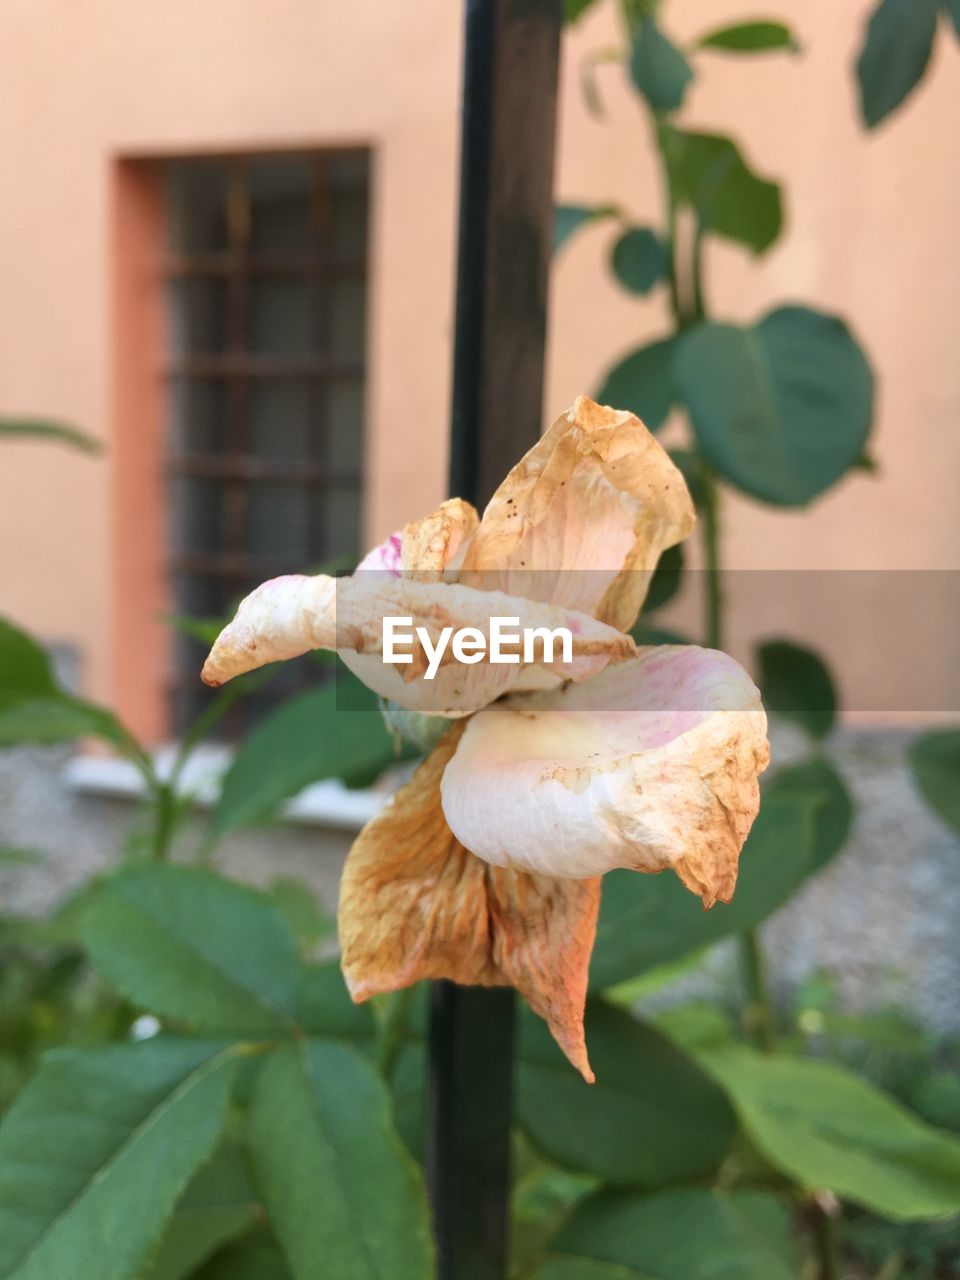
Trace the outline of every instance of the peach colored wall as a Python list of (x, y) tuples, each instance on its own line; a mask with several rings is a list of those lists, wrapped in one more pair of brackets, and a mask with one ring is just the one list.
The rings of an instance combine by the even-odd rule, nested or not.
[[(0, 215), (0, 410), (57, 414), (107, 437), (111, 406), (110, 279), (110, 174), (117, 158), (355, 141), (375, 148), (369, 418), (368, 533), (376, 537), (435, 502), (444, 486), (458, 123), (460, 5), (453, 0), (165, 0), (8, 0), (0, 9), (0, 45), (6, 52), (0, 143), (7, 173)], [(735, 565), (958, 566), (960, 534), (957, 348), (960, 344), (960, 256), (954, 249), (960, 194), (952, 125), (960, 68), (957, 52), (941, 40), (932, 73), (915, 101), (869, 139), (858, 129), (849, 65), (870, 0), (781, 0), (769, 7), (793, 21), (808, 51), (804, 59), (706, 57), (684, 116), (691, 124), (734, 131), (758, 168), (787, 180), (790, 233), (757, 267), (732, 246), (710, 251), (711, 295), (717, 312), (744, 319), (787, 297), (836, 308), (851, 319), (882, 377), (875, 452), (883, 474), (849, 479), (808, 513), (784, 516), (738, 498), (727, 505), (728, 552)], [(4, 445), (0, 457), (0, 609), (49, 639), (76, 642), (86, 658), (86, 690), (105, 699), (115, 695), (111, 626), (115, 546), (110, 513), (116, 450), (97, 462), (48, 446)], [(578, 65), (585, 52), (617, 41), (611, 0), (602, 0), (566, 41), (557, 196), (563, 200), (618, 200), (640, 219), (656, 217), (660, 196), (641, 116), (616, 67), (601, 71), (607, 120), (598, 123), (584, 110)], [(564, 251), (553, 280), (547, 413), (560, 411), (577, 392), (595, 387), (605, 364), (665, 323), (662, 302), (627, 299), (602, 271), (610, 234), (596, 226)], [(669, 0), (670, 19), (682, 36), (752, 10), (741, 0)], [(840, 644), (827, 619), (806, 619), (828, 648)]]

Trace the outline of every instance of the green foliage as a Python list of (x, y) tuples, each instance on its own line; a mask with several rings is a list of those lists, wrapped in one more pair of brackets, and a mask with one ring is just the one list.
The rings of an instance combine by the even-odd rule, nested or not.
[(915, 784), (928, 803), (953, 830), (960, 835), (960, 728), (950, 728), (928, 732), (916, 739), (910, 749), (910, 763)]
[(116, 989), (137, 1005), (205, 1031), (240, 1030), (266, 1033), (287, 1027), (299, 1009), (300, 975), (295, 943), (278, 911), (260, 895), (198, 868), (154, 864), (128, 866), (106, 880), (85, 919), (84, 937), (93, 962)]
[(106, 1280), (130, 1280), (139, 1274), (189, 1178), (208, 1157), (218, 1139), (240, 1050), (197, 1042), (169, 1041), (95, 1051), (58, 1051), (51, 1055), (7, 1116), (0, 1130), (0, 1274), (13, 1280), (49, 1280), (53, 1277), (99, 1276)]
[(601, 1001), (591, 1001), (586, 1016), (587, 1043), (597, 1082), (589, 1086), (572, 1072), (541, 1020), (530, 1015), (522, 1018), (516, 1107), (519, 1122), (537, 1148), (563, 1167), (591, 1172), (609, 1182), (653, 1188), (707, 1173), (721, 1162), (734, 1138), (734, 1119), (721, 1092), (655, 1029), (637, 1022), (627, 1013)]
[(637, 25), (633, 33), (630, 60), (630, 70), (633, 82), (655, 111), (672, 112), (681, 106), (687, 89), (693, 78), (693, 71), (685, 56), (662, 31), (653, 17), (644, 17)]
[(662, 608), (672, 600), (679, 590), (682, 580), (684, 561), (683, 544), (678, 544), (662, 552), (650, 583), (648, 594), (643, 606), (644, 613), (648, 613)]
[(103, 447), (101, 442), (76, 428), (56, 421), (31, 418), (2, 418), (0, 422), (0, 440), (9, 439), (46, 440), (62, 443), (89, 454), (99, 454)]
[(651, 1280), (796, 1280), (799, 1270), (796, 1243), (792, 1237), (791, 1218), (785, 1207), (771, 1195), (743, 1192), (726, 1195), (710, 1190), (684, 1189), (647, 1197), (625, 1192), (604, 1191), (577, 1208), (555, 1238), (554, 1247), (559, 1253), (620, 1265)]
[(952, 23), (956, 34), (960, 38), (960, 0), (942, 0), (942, 10)]
[(677, 398), (672, 369), (672, 355), (676, 339), (672, 337), (653, 342), (632, 352), (610, 370), (603, 384), (595, 394), (599, 403), (628, 410), (638, 416), (651, 431), (657, 431), (665, 422)]
[(803, 506), (836, 483), (861, 455), (872, 424), (873, 380), (866, 358), (843, 321), (802, 307), (782, 307), (750, 327), (705, 322), (682, 337), (674, 357), (674, 373), (703, 453), (722, 477), (754, 497), (781, 506)]
[(685, 131), (664, 125), (661, 129), (661, 143), (674, 199), (678, 205), (692, 208), (705, 230), (743, 244), (759, 255), (769, 249), (779, 236), (783, 223), (780, 188), (775, 182), (761, 178), (750, 169), (734, 140), (721, 135)]
[(564, 0), (564, 5), (565, 21), (568, 23), (573, 23), (596, 2), (594, 0)]
[(938, 0), (881, 0), (869, 19), (862, 50), (857, 61), (861, 116), (867, 128), (874, 128), (896, 110), (919, 83), (928, 65), (936, 31)]
[(219, 1148), (210, 1162), (199, 1171), (177, 1205), (160, 1245), (144, 1275), (144, 1280), (183, 1280), (194, 1275), (197, 1268), (227, 1243), (247, 1234), (262, 1216), (263, 1211), (248, 1177), (243, 1152), (237, 1144), (227, 1143)]
[(665, 247), (659, 236), (649, 228), (628, 228), (614, 244), (611, 256), (611, 265), (614, 273), (624, 288), (633, 293), (645, 295), (659, 282), (667, 277), (668, 264)]
[(213, 816), (213, 832), (218, 838), (240, 828), (262, 823), (274, 817), (281, 804), (309, 784), (336, 776), (351, 786), (369, 785), (397, 755), (376, 708), (376, 699), (350, 675), (337, 676), (349, 690), (337, 683), (301, 695), (278, 708), (243, 741), (224, 779), (221, 796)]
[(824, 1187), (893, 1220), (925, 1219), (960, 1212), (960, 1141), (928, 1126), (870, 1084), (836, 1064), (759, 1054), (743, 1047), (724, 1044), (698, 1045), (695, 1055), (727, 1090), (750, 1139), (771, 1163), (801, 1185), (812, 1190)]
[(608, 205), (600, 206), (560, 205), (555, 208), (554, 239), (554, 252), (558, 252), (576, 231), (589, 224), (598, 220), (618, 216), (618, 210), (613, 206)]
[(837, 713), (837, 698), (832, 678), (826, 664), (815, 652), (785, 640), (770, 640), (758, 645), (759, 685), (766, 710), (798, 724), (817, 739), (825, 738), (834, 727)]
[(719, 904), (707, 913), (671, 872), (652, 877), (617, 871), (606, 876), (597, 936), (591, 968), (591, 984), (596, 988), (611, 987), (740, 931), (756, 927), (787, 900), (806, 879), (827, 864), (844, 844), (853, 811), (847, 791), (837, 774), (824, 762), (813, 761), (782, 770), (766, 789), (760, 813), (741, 855), (739, 883), (731, 905)]
[(650, 1280), (634, 1270), (616, 1264), (597, 1262), (582, 1258), (565, 1257), (553, 1257), (536, 1272), (534, 1280)]
[(779, 21), (759, 20), (734, 24), (719, 28), (700, 38), (697, 45), (701, 48), (733, 53), (749, 54), (781, 50), (793, 53), (800, 53), (800, 46), (787, 25)]
[(251, 1107), (249, 1139), (256, 1179), (296, 1280), (316, 1280), (318, 1260), (323, 1259), (323, 1275), (330, 1280), (430, 1280), (433, 1262), (426, 1203), (421, 1181), (391, 1126), (387, 1092), (370, 1065), (346, 1046), (313, 1041), (291, 1046), (274, 1054), (258, 1078)]

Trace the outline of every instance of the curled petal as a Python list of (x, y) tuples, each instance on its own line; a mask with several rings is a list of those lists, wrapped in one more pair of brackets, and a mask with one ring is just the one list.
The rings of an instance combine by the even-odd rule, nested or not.
[(593, 1080), (584, 1044), (583, 1019), (589, 962), (599, 906), (600, 880), (567, 881), (488, 866), (462, 848), (446, 824), (440, 802), (440, 778), (463, 730), (458, 725), (448, 733), (388, 807), (368, 824), (351, 849), (341, 882), (339, 920), (343, 973), (355, 1002), (407, 986), (421, 979), (447, 978), (466, 985), (515, 986), (546, 1021), (561, 1048), (589, 1082)]
[[(612, 661), (623, 661), (636, 651), (631, 638), (585, 614), (513, 597), (445, 583), (411, 581), (405, 576), (397, 579), (378, 574), (359, 574), (339, 582), (337, 596), (337, 648), (344, 662), (369, 688), (409, 709), (451, 718), (467, 716), (512, 689), (531, 667), (540, 666), (567, 679), (583, 680), (601, 671)], [(445, 630), (452, 634), (470, 627), (482, 634), (488, 653), (491, 618), (518, 618), (518, 628), (567, 629), (571, 634), (571, 661), (564, 662), (558, 646), (550, 660), (542, 647), (535, 648), (533, 664), (479, 662), (468, 666), (455, 658), (449, 635), (433, 678), (427, 680), (428, 654), (421, 643), (396, 651), (412, 658), (407, 664), (384, 661), (383, 618), (409, 618), (402, 631), (414, 633), (422, 627), (433, 650), (439, 647)]]
[(452, 571), (458, 567), (479, 524), (479, 517), (471, 504), (455, 497), (443, 503), (437, 511), (421, 520), (408, 523), (403, 530), (401, 565), (403, 572), (413, 580), (425, 582), (443, 581), (445, 571)]
[(400, 531), (391, 535), (380, 544), (367, 552), (357, 567), (358, 571), (377, 571), (399, 577), (402, 567), (402, 550), (404, 534)]
[(464, 846), (489, 863), (547, 875), (591, 877), (619, 867), (650, 873), (672, 868), (708, 908), (718, 899), (729, 901), (735, 887), (739, 854), (759, 807), (758, 776), (768, 762), (766, 720), (756, 688), (738, 664), (724, 654), (691, 646), (663, 646), (640, 650), (636, 660), (610, 668), (588, 684), (541, 694), (517, 695), (478, 714), (469, 723), (442, 780), (443, 807), (449, 825)]
[(491, 499), (466, 554), (460, 581), (577, 609), (626, 631), (635, 621), (661, 552), (688, 536), (695, 523), (694, 509), (684, 479), (655, 438), (635, 415), (603, 407), (582, 396), (516, 465)]
[(274, 661), (294, 658), (316, 648), (333, 649), (336, 637), (336, 580), (325, 575), (316, 576), (288, 575), (264, 582), (243, 600), (234, 619), (220, 634), (203, 667), (202, 678), (207, 685), (218, 686), (245, 672)]

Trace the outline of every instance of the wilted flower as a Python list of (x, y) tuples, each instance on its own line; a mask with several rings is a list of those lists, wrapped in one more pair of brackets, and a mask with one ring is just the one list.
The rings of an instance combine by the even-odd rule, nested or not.
[[(620, 867), (650, 873), (672, 868), (706, 906), (732, 897), (740, 851), (759, 806), (758, 775), (767, 765), (766, 721), (757, 690), (741, 667), (723, 653), (692, 646), (636, 647), (627, 632), (636, 620), (660, 553), (689, 535), (696, 519), (686, 484), (664, 450), (636, 417), (580, 399), (514, 467), (479, 518), (471, 506), (455, 498), (370, 553), (350, 579), (284, 577), (264, 584), (245, 599), (214, 647), (202, 676), (215, 685), (247, 670), (315, 648), (334, 648), (364, 683), (405, 708), (455, 720), (407, 784), (359, 835), (347, 859), (341, 886), (339, 921), (344, 976), (355, 1001), (432, 977), (472, 984), (516, 986), (545, 1020), (570, 1061), (591, 1081), (582, 1016), (604, 872)], [(421, 658), (399, 667), (383, 661), (383, 617), (407, 616), (435, 641), (445, 626), (488, 628), (491, 617), (515, 617), (523, 627), (569, 628), (574, 648), (569, 661), (548, 662), (542, 650), (526, 665), (444, 662), (429, 681)]]

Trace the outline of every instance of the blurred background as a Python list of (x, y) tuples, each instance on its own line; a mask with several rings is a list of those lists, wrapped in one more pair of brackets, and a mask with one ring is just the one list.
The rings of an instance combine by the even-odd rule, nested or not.
[[(461, 10), (447, 0), (390, 0), (375, 7), (332, 0), (170, 0), (159, 7), (111, 0), (9, 0), (0, 7), (0, 45), (6, 52), (0, 143), (9, 168), (0, 221), (0, 416), (76, 426), (103, 451), (19, 435), (0, 440), (0, 611), (47, 650), (64, 690), (107, 707), (165, 768), (210, 703), (197, 675), (211, 627), (246, 590), (274, 574), (354, 562), (369, 547), (446, 496), (458, 168)], [(704, 261), (711, 313), (738, 324), (792, 301), (842, 315), (868, 357), (877, 382), (868, 457), (805, 506), (780, 509), (728, 488), (720, 528), (727, 585), (727, 648), (749, 663), (758, 646), (785, 635), (829, 665), (836, 697), (814, 739), (849, 790), (857, 811), (844, 850), (764, 925), (771, 985), (784, 1018), (802, 1035), (851, 1035), (876, 1072), (928, 1079), (937, 1054), (947, 1058), (932, 1119), (960, 1131), (960, 1084), (951, 1059), (960, 1030), (960, 853), (952, 773), (920, 788), (909, 760), (919, 733), (960, 717), (957, 679), (960, 435), (960, 257), (953, 248), (960, 207), (955, 131), (960, 49), (942, 28), (920, 86), (875, 128), (866, 130), (855, 65), (876, 0), (781, 0), (774, 7), (802, 50), (746, 59), (707, 54), (683, 100), (683, 127), (732, 135), (756, 173), (784, 184), (784, 231), (762, 255), (731, 238), (708, 241)], [(626, 286), (610, 255), (623, 227), (663, 223), (664, 190), (650, 128), (618, 58), (625, 39), (618, 5), (573, 5), (563, 44), (556, 196), (577, 224), (553, 259), (544, 419), (548, 423), (582, 393), (596, 394), (619, 361), (669, 327), (667, 292)], [(0, 757), (0, 909), (16, 921), (45, 918), (93, 875), (148, 838), (143, 773), (84, 733), (78, 741), (10, 746)], [(354, 834), (396, 783), (386, 736), (347, 787), (329, 761), (309, 761), (248, 814), (220, 822), (217, 865), (276, 891), (319, 945), (328, 934), (340, 865)], [(228, 707), (185, 769), (184, 850), (207, 846), (207, 817), (237, 745), (288, 701), (322, 685), (323, 670), (305, 659)], [(691, 997), (725, 1001), (742, 979), (731, 940), (658, 992), (653, 1006)], [(75, 1015), (6, 986), (6, 1016), (32, 1050), (74, 1034)], [(681, 45), (745, 17), (741, 0), (669, 0), (670, 36)], [(790, 705), (774, 726), (775, 764), (807, 758), (810, 728)], [(694, 632), (703, 584), (691, 573), (656, 624)], [(8, 1047), (9, 1095), (20, 1086), (19, 1050)], [(684, 422), (674, 410), (662, 438), (682, 443)], [(289, 820), (266, 827), (284, 802)]]

